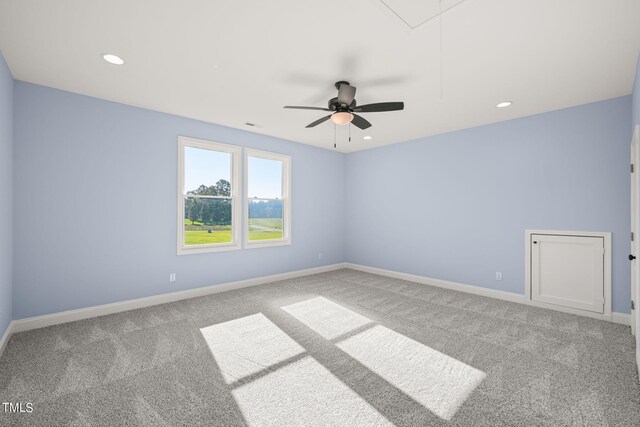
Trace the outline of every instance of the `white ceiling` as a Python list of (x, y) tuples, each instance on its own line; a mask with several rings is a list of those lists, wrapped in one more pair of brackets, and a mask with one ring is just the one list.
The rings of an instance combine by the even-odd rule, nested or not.
[[(325, 115), (320, 111), (284, 110), (283, 105), (326, 106), (328, 99), (337, 95), (333, 82), (346, 79), (357, 88), (357, 104), (390, 101), (405, 101), (405, 111), (362, 114), (374, 125), (364, 132), (352, 126), (352, 142), (347, 142), (347, 126), (337, 128), (338, 151), (349, 152), (630, 94), (640, 45), (640, 0), (336, 0), (314, 1), (286, 0), (91, 0), (0, 0), (0, 48), (16, 79), (327, 148), (333, 149), (334, 125), (330, 121), (308, 130), (305, 125)], [(127, 64), (119, 67), (105, 63), (100, 55), (108, 52), (122, 56)], [(503, 100), (514, 101), (511, 108), (497, 109), (494, 105)], [(363, 141), (364, 134), (373, 136), (372, 141)]]

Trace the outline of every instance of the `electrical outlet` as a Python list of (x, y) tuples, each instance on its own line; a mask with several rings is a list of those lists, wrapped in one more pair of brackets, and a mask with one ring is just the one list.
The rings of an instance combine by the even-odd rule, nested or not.
[(502, 272), (496, 272), (495, 274), (496, 280), (501, 281), (502, 279)]
[(321, 260), (323, 259), (323, 253), (319, 252), (321, 253), (318, 253), (318, 259)]
[(176, 273), (170, 273), (169, 280), (171, 282), (175, 282), (176, 280)]

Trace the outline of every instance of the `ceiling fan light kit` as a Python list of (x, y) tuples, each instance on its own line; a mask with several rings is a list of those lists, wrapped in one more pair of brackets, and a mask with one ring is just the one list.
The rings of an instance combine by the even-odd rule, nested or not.
[(338, 92), (338, 97), (328, 100), (328, 108), (318, 107), (296, 106), (286, 106), (283, 108), (292, 109), (315, 110), (332, 112), (332, 113), (313, 122), (306, 126), (308, 128), (314, 127), (330, 119), (337, 125), (344, 125), (351, 123), (363, 130), (372, 126), (367, 120), (355, 113), (361, 113), (395, 111), (404, 110), (404, 102), (386, 102), (362, 105), (358, 106), (355, 99), (356, 87), (352, 86), (346, 81), (338, 81), (334, 84)]
[(331, 115), (331, 119), (335, 124), (340, 125), (345, 125), (349, 123), (353, 120), (354, 116), (354, 115), (350, 113), (345, 111), (340, 111), (342, 112), (337, 112)]

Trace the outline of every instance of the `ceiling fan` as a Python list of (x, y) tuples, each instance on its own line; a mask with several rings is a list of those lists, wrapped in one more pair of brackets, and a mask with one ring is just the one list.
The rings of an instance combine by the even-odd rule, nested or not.
[(355, 113), (382, 112), (404, 110), (404, 102), (386, 102), (369, 104), (358, 106), (355, 99), (356, 87), (352, 86), (346, 81), (338, 81), (334, 84), (338, 92), (338, 97), (328, 100), (328, 108), (318, 107), (296, 106), (286, 106), (283, 108), (292, 109), (330, 111), (332, 113), (313, 122), (306, 126), (306, 128), (312, 128), (330, 119), (336, 124), (341, 125), (352, 123), (359, 128), (364, 130), (370, 127), (371, 123)]

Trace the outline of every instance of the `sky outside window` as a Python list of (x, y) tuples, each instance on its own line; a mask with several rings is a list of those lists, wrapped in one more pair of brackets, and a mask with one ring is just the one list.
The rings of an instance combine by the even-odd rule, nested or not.
[(282, 162), (277, 160), (272, 160), (248, 156), (248, 192), (247, 196), (250, 198), (256, 197), (265, 198), (282, 198)]
[(185, 192), (196, 190), (200, 185), (211, 186), (215, 185), (221, 178), (231, 183), (231, 154), (222, 152), (189, 147), (185, 147)]

